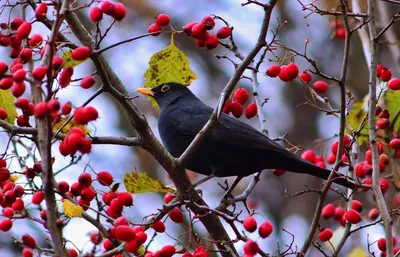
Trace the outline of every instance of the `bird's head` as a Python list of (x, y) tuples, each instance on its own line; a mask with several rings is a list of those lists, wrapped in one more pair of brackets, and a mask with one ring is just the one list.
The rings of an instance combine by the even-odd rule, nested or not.
[(186, 86), (178, 83), (170, 82), (169, 83), (165, 83), (151, 89), (147, 88), (140, 88), (136, 89), (136, 92), (149, 96), (153, 97), (156, 101), (160, 107), (162, 109), (166, 107), (177, 100), (179, 98), (183, 96), (194, 96), (191, 91)]

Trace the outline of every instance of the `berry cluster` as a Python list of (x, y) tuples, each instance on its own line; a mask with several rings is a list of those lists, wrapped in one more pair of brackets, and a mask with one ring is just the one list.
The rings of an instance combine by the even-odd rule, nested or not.
[(386, 67), (385, 68), (382, 64), (378, 64), (377, 67), (376, 73), (378, 78), (383, 82), (388, 82), (388, 87), (392, 90), (400, 90), (400, 79), (398, 78), (392, 78), (392, 73), (390, 69)]
[(116, 21), (120, 21), (125, 17), (126, 13), (126, 9), (123, 3), (117, 2), (119, 3), (115, 3), (105, 0), (100, 6), (100, 7), (96, 6), (92, 7), (89, 12), (89, 16), (92, 21), (96, 23), (99, 23), (103, 18), (103, 14), (105, 14), (111, 17)]
[[(249, 95), (246, 89), (242, 88), (238, 88), (234, 93), (233, 100), (229, 99), (226, 102), (222, 110), (224, 113), (228, 114), (232, 113), (233, 117), (239, 118), (242, 116), (243, 112), (243, 105), (248, 101)], [(253, 102), (248, 105), (245, 110), (245, 114), (246, 118), (250, 119), (256, 116), (257, 114), (258, 108), (257, 110), (257, 105)]]
[(170, 18), (168, 15), (164, 14), (157, 15), (156, 22), (152, 24), (148, 27), (148, 33), (153, 33), (152, 36), (157, 36), (161, 34), (162, 27), (168, 26), (170, 23)]

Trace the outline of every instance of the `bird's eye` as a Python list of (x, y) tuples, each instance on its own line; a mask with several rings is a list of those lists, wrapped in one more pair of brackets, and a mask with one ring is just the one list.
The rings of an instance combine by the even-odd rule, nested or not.
[(161, 88), (161, 92), (165, 92), (169, 90), (170, 89), (169, 85), (165, 85)]

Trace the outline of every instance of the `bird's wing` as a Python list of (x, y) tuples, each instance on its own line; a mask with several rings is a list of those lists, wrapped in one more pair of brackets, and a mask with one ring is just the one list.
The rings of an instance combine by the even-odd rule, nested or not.
[[(275, 151), (285, 153), (289, 153), (286, 149), (267, 137), (263, 134), (252, 127), (242, 122), (223, 113), (220, 118), (217, 124), (213, 127), (212, 131), (206, 140), (209, 140), (234, 146), (238, 146), (246, 148)], [(213, 109), (206, 105), (199, 106), (192, 104), (175, 109), (173, 115), (169, 115), (170, 121), (179, 132), (194, 137), (203, 127), (209, 119), (212, 113)]]

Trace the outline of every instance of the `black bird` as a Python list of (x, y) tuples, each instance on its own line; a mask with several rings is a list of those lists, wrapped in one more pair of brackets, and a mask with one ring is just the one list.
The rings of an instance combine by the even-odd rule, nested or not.
[[(209, 134), (190, 158), (185, 168), (204, 175), (214, 175), (218, 177), (238, 176), (239, 178), (268, 169), (282, 169), (288, 171), (307, 174), (324, 179), (328, 178), (330, 171), (319, 167), (297, 156), (252, 127), (234, 118), (222, 113), (218, 122)], [(155, 98), (160, 108), (160, 114), (158, 122), (158, 127), (161, 138), (167, 150), (176, 158), (180, 157), (198, 133), (207, 122), (212, 114), (213, 109), (206, 105), (191, 92), (188, 87), (181, 84), (171, 82), (160, 85), (152, 89), (140, 88), (135, 91)], [(350, 188), (354, 188), (354, 182), (349, 182), (345, 177), (337, 177), (334, 182)]]

